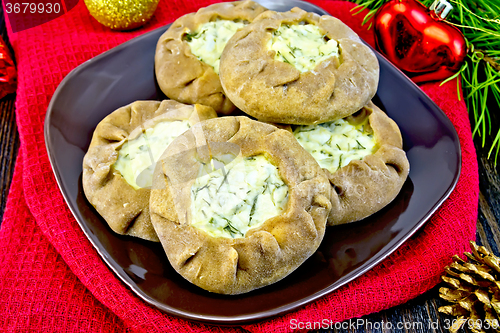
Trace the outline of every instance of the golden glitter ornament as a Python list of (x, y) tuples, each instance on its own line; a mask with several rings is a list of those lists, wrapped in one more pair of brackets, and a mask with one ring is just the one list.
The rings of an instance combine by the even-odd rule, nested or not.
[(115, 30), (130, 30), (142, 26), (149, 20), (155, 11), (158, 4), (159, 0), (84, 0), (87, 7), (90, 13), (97, 21), (105, 26)]

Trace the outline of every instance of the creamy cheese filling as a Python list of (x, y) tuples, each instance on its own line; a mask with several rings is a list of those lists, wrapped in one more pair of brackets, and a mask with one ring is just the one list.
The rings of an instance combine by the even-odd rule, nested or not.
[(316, 125), (297, 126), (294, 130), (294, 135), (298, 141), (316, 160), (321, 167), (326, 169), (333, 173), (353, 160), (361, 160), (366, 156), (372, 154), (376, 151), (376, 144), (372, 132), (365, 130), (367, 127), (367, 121), (357, 126), (352, 125), (344, 119), (340, 119), (332, 122)]
[(202, 24), (196, 31), (188, 33), (184, 37), (191, 49), (192, 54), (196, 56), (201, 61), (213, 67), (215, 72), (218, 74), (219, 70), (220, 57), (228, 41), (236, 32), (236, 31), (245, 26), (245, 23), (241, 22), (236, 22), (229, 20), (219, 20)]
[(233, 157), (221, 157), (212, 159), (211, 165), (205, 165), (200, 168), (200, 175), (196, 180), (191, 189), (191, 225), (205, 231), (215, 237), (237, 238), (244, 237), (248, 230), (259, 226), (268, 219), (278, 215), (283, 211), (288, 200), (288, 187), (281, 178), (276, 167), (272, 164), (261, 154), (253, 157), (237, 158), (231, 162), (227, 163)]
[(135, 139), (125, 142), (118, 152), (119, 155), (117, 160), (114, 164), (114, 168), (119, 171), (128, 184), (136, 189), (148, 187), (152, 186), (152, 178), (156, 163), (170, 143), (176, 138), (190, 128), (190, 126), (187, 120), (182, 121), (163, 121), (150, 128), (148, 128), (140, 135)]
[(333, 56), (339, 57), (338, 43), (335, 40), (326, 38), (320, 31), (318, 26), (311, 24), (295, 24), (293, 25), (281, 25), (278, 29), (273, 32), (272, 37), (268, 43), (268, 48), (276, 51), (275, 60), (283, 61), (292, 65), (301, 72), (305, 72), (313, 69), (321, 62)]

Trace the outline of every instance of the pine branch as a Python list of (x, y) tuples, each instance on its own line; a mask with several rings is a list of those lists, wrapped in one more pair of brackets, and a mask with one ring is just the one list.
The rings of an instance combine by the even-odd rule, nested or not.
[[(469, 52), (466, 61), (458, 73), (447, 79), (443, 83), (455, 78), (461, 76), (465, 101), (473, 122), (473, 135), (478, 134), (481, 138), (482, 147), (486, 146), (487, 138), (491, 139), (488, 157), (495, 153), (495, 165), (500, 152), (500, 128), (497, 120), (496, 125), (492, 120), (492, 116), (489, 106), (492, 102), (496, 104), (495, 109), (500, 105), (500, 0), (448, 0), (455, 8), (447, 18), (447, 22), (455, 26), (461, 30), (469, 46)], [(363, 24), (371, 21), (380, 7), (391, 0), (354, 0), (358, 5), (355, 11), (359, 13), (365, 8), (369, 8), (369, 12), (365, 16)], [(424, 6), (429, 7), (435, 0), (421, 0)], [(492, 137), (492, 131), (497, 133)]]
[(500, 59), (496, 58), (497, 57), (492, 57), (488, 55), (488, 51), (479, 49), (475, 51), (478, 52), (485, 54), (484, 55), (483, 60), (489, 64), (495, 71), (500, 71)]

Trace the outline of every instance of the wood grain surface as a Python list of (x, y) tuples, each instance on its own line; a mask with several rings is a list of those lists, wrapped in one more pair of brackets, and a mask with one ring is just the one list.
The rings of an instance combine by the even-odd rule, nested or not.
[[(15, 118), (15, 94), (9, 94), (0, 100), (0, 187), (0, 226), (3, 219), (3, 214), (14, 170), (15, 163), (19, 149), (20, 143)], [(0, 33), (3, 40), (8, 44), (12, 57), (14, 54), (8, 40), (8, 39), (2, 7), (0, 5)]]
[[(402, 305), (384, 311), (341, 323), (337, 323), (332, 329), (324, 330), (319, 329), (313, 331), (332, 332), (429, 332), (447, 332), (454, 317), (441, 314), (437, 311), (438, 307), (446, 304), (438, 296), (438, 286), (424, 294)], [(479, 139), (475, 137), (475, 141), (478, 157), (480, 180), (480, 196), (479, 203), (480, 207), (478, 216), (476, 241), (480, 244), (485, 246), (495, 254), (499, 256), (500, 236), (499, 220), (500, 214), (500, 179), (498, 173), (499, 167), (495, 167), (492, 159), (487, 158), (487, 149), (481, 147)], [(0, 195), (0, 222), (3, 214), (19, 148), (19, 139), (15, 119), (15, 94), (11, 94), (0, 100), (0, 184), (1, 188)], [(3, 38), (8, 42), (2, 12), (0, 24), (0, 31)], [(459, 330), (459, 332), (469, 332), (467, 328)], [(495, 109), (500, 110), (497, 104)]]

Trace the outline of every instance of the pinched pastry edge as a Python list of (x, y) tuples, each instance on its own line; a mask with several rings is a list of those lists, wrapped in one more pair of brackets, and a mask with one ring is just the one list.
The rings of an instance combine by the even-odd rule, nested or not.
[[(352, 114), (368, 103), (375, 94), (377, 89), (379, 76), (379, 64), (375, 55), (348, 26), (335, 17), (310, 13), (294, 7), (290, 12), (281, 13), (267, 10), (250, 24), (237, 32), (228, 42), (222, 54), (220, 64), (220, 77), (223, 89), (234, 104), (243, 111), (259, 120), (269, 122), (302, 125), (316, 124), (336, 120)], [(275, 59), (275, 51), (268, 49), (267, 44), (273, 32), (283, 24), (298, 24), (302, 22), (317, 25), (327, 38), (337, 40), (341, 57), (331, 57), (321, 62), (312, 70), (302, 73), (292, 65)]]
[(187, 105), (171, 100), (161, 101), (137, 101), (116, 110), (103, 119), (96, 127), (88, 150), (83, 160), (83, 166), (82, 185), (87, 199), (108, 224), (112, 230), (119, 234), (129, 235), (152, 241), (159, 241), (150, 220), (149, 207), (150, 188), (134, 189), (122, 176), (120, 172), (114, 169), (113, 164), (118, 160), (118, 151), (125, 142), (138, 136), (146, 129), (161, 121), (176, 120), (188, 120), (191, 125), (203, 120), (216, 117), (215, 111), (211, 107), (200, 105)]
[(404, 184), (409, 173), (410, 166), (405, 152), (402, 148), (402, 139), (400, 131), (396, 123), (371, 102), (357, 113), (345, 119), (351, 122), (363, 121), (368, 114), (368, 120), (378, 147), (375, 153), (366, 156), (361, 160), (355, 160), (333, 173), (324, 169), (332, 186), (331, 200), (332, 204), (332, 209), (328, 219), (328, 226), (338, 225), (361, 220), (379, 211), (395, 199)]
[[(300, 145), (288, 131), (244, 117), (222, 117), (198, 124), (175, 140), (166, 152), (170, 156), (157, 165), (150, 202), (151, 219), (169, 260), (174, 269), (187, 280), (208, 291), (225, 294), (241, 294), (271, 284), (287, 276), (316, 251), (322, 241), (331, 204), (330, 197), (331, 188), (326, 176), (313, 158)], [(221, 143), (238, 147), (243, 157), (264, 154), (268, 160), (278, 168), (280, 176), (289, 187), (288, 202), (284, 211), (280, 214), (263, 222), (260, 226), (250, 229), (243, 238), (214, 238), (206, 232), (190, 225), (188, 219), (191, 202), (191, 187), (195, 180), (201, 161), (209, 162), (209, 150), (212, 154), (218, 149), (221, 154)], [(207, 144), (199, 146), (204, 140)]]
[(218, 113), (222, 115), (229, 115), (236, 107), (226, 96), (221, 86), (219, 76), (211, 66), (199, 60), (192, 52), (184, 37), (189, 32), (196, 31), (198, 26), (216, 19), (234, 20), (239, 19), (250, 22), (261, 13), (267, 9), (252, 1), (247, 0), (225, 3), (219, 3), (202, 8), (195, 13), (189, 13), (177, 19), (159, 39), (156, 49), (155, 58), (155, 68), (156, 78), (160, 88), (166, 96), (184, 103), (192, 104), (197, 103), (210, 106)]

